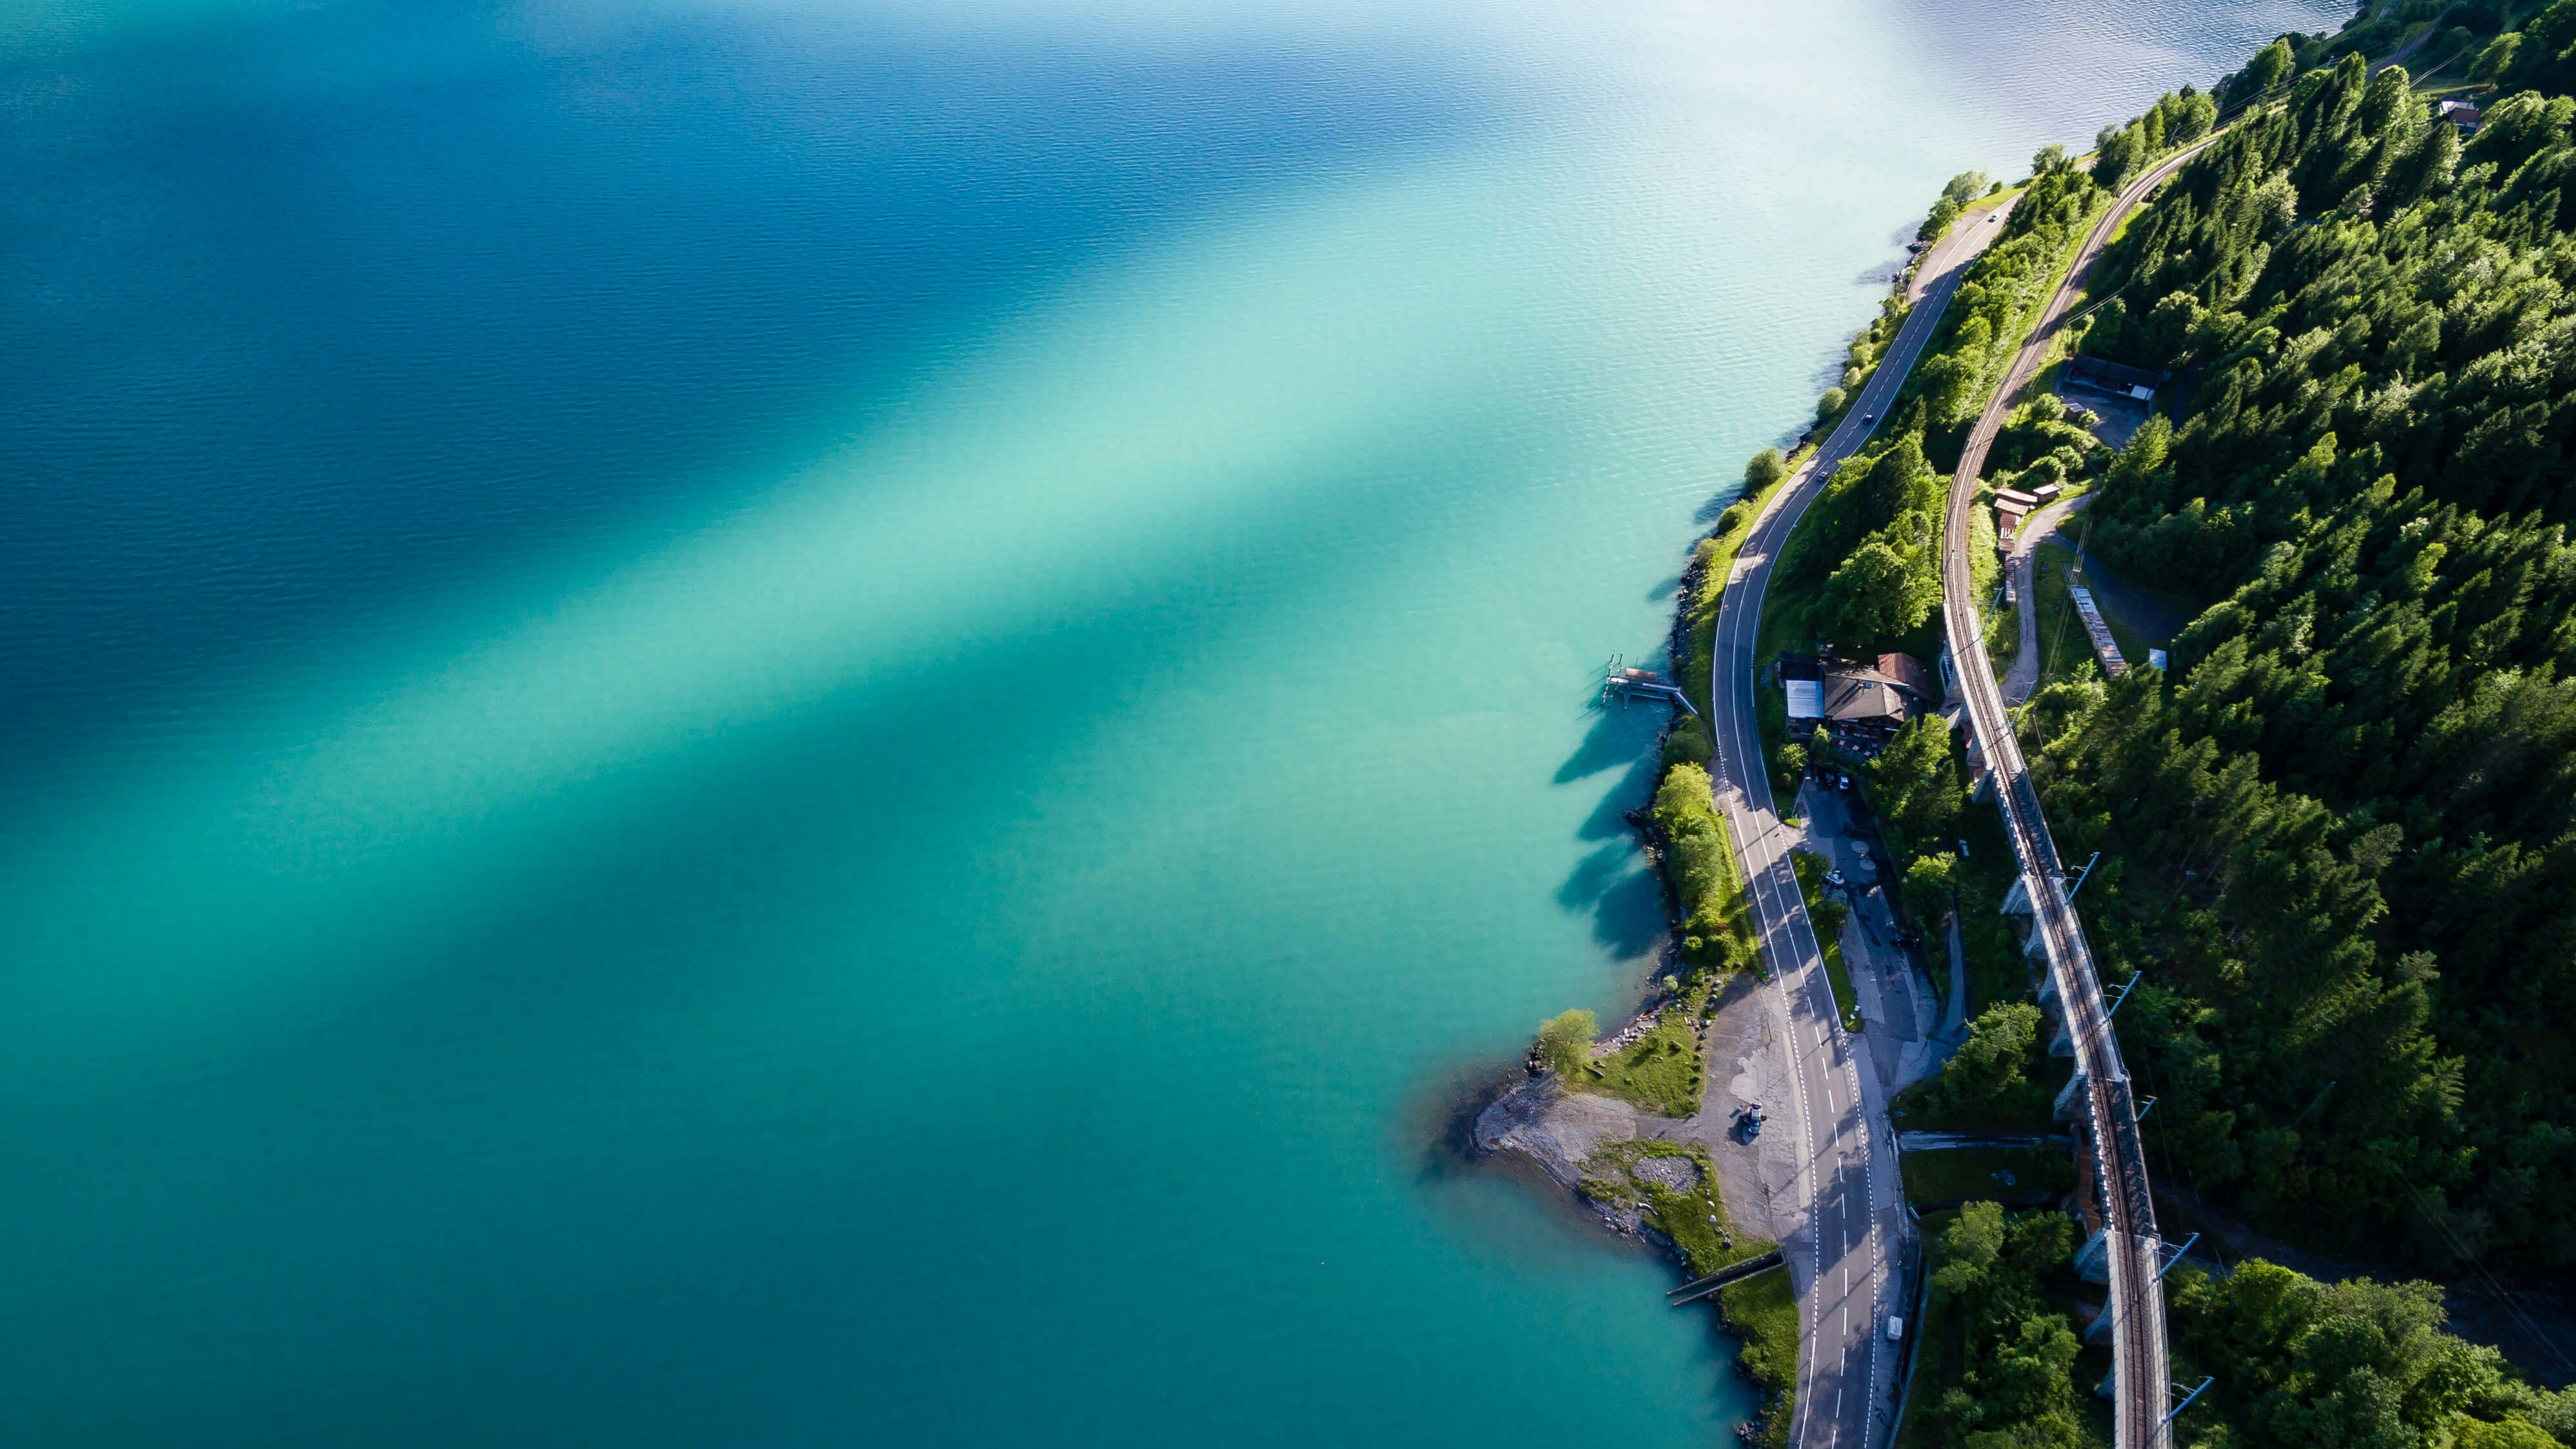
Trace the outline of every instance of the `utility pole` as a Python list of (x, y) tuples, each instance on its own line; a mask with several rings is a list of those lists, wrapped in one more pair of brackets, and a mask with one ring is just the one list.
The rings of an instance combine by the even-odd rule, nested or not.
[[(2166, 1414), (2159, 1427), (2170, 1422), (2186, 1409), (2214, 1383), (2214, 1376), (2208, 1376), (2196, 1387), (2189, 1391), (2185, 1398)], [(2174, 1388), (2181, 1388), (2177, 1383)]]
[(2156, 1275), (2158, 1280), (2186, 1255), (2189, 1249), (2201, 1234), (2195, 1231), (2188, 1240), (2167, 1259)]
[(2122, 987), (2119, 994), (2105, 1014), (2105, 1020), (2114, 1015), (2143, 978), (2143, 970), (2134, 974)]
[(2081, 870), (2073, 887), (2068, 890), (2067, 897), (2070, 902), (2085, 882), (2101, 855), (2101, 851), (2096, 851)]

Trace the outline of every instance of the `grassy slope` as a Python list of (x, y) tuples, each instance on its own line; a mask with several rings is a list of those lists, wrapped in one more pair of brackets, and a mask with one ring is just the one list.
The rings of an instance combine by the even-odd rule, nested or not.
[[(2080, 665), (2095, 658), (2090, 637), (2073, 605), (2067, 572), (2073, 552), (2058, 541), (2043, 543), (2034, 562), (2039, 608), (2037, 619), (2043, 650), (2041, 679), (2043, 683), (2069, 678)], [(2155, 643), (2109, 606), (2107, 599), (2097, 590), (2095, 600), (2124, 658), (2134, 666), (2144, 666)]]
[[(1941, 1079), (1936, 1077), (1906, 1090), (1891, 1105), (1891, 1117), (1900, 1131), (1942, 1131), (2026, 1134), (2058, 1130), (2054, 1109), (2056, 1095), (2073, 1073), (2071, 1058), (2042, 1055), (2028, 1080), (1989, 1106), (1965, 1111), (1953, 1109), (1938, 1090)], [(1991, 1185), (1975, 1196), (1994, 1197)]]
[(1824, 960), (1837, 1008), (1846, 1030), (1856, 1032), (1863, 1029), (1839, 938), (1824, 944)]
[[(1652, 1226), (1682, 1251), (1688, 1271), (1697, 1278), (1773, 1250), (1773, 1241), (1733, 1231), (1708, 1150), (1700, 1145), (1656, 1139), (1634, 1139), (1603, 1146), (1585, 1162), (1584, 1193), (1601, 1202), (1640, 1210)], [(1636, 1163), (1653, 1158), (1689, 1159), (1699, 1172), (1699, 1186), (1680, 1193), (1634, 1171)]]
[[(1907, 1196), (1915, 1203), (1954, 1203), (1979, 1198), (2004, 1201), (2008, 1206), (2042, 1205), (2074, 1187), (2075, 1165), (2068, 1150), (2040, 1146), (2036, 1148), (1960, 1148), (1904, 1152), (1899, 1160)], [(1998, 1172), (2009, 1173), (2016, 1181), (2008, 1186), (1994, 1176)]]
[(1998, 603), (1984, 615), (1983, 621), (1985, 642), (1990, 665), (1998, 676), (2008, 673), (2018, 655), (2020, 644), (2019, 611), (2017, 605)]
[(1698, 1023), (1713, 986), (1705, 979), (1660, 1013), (1655, 1025), (1629, 1046), (1593, 1062), (1587, 1076), (1568, 1084), (1578, 1088), (1617, 1096), (1643, 1109), (1676, 1119), (1689, 1117), (1698, 1111), (1704, 1066), (1698, 1044)]
[(2043, 543), (2034, 561), (2033, 585), (2036, 595), (2036, 623), (2040, 648), (2040, 680), (2043, 685), (2071, 677), (2080, 666), (2094, 659), (2089, 635), (2074, 610), (2066, 570), (2071, 554), (2061, 543)]
[[(1775, 1242), (1734, 1231), (1706, 1148), (1650, 1138), (1607, 1145), (1586, 1162), (1585, 1193), (1600, 1201), (1639, 1209), (1653, 1227), (1680, 1250), (1692, 1275), (1703, 1276), (1774, 1250)], [(1797, 1310), (1785, 1266), (1760, 1273), (1720, 1291), (1718, 1301), (1726, 1323), (1742, 1342), (1738, 1357), (1749, 1377), (1769, 1395), (1769, 1444), (1784, 1449), (1799, 1350)], [(1657, 1157), (1685, 1157), (1698, 1169), (1699, 1186), (1678, 1192), (1632, 1171), (1639, 1161)]]
[(1727, 1286), (1718, 1295), (1727, 1324), (1745, 1342), (1740, 1357), (1748, 1375), (1767, 1395), (1764, 1449), (1786, 1449), (1794, 1401), (1798, 1345), (1798, 1311), (1788, 1268), (1784, 1265)]

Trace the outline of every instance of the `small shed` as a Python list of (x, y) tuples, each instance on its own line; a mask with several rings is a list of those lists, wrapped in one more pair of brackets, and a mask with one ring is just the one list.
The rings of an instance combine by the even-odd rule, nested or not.
[(2001, 545), (2008, 548), (2014, 543), (2019, 527), (2029, 511), (2027, 507), (1998, 499), (1995, 505), (1997, 538)]

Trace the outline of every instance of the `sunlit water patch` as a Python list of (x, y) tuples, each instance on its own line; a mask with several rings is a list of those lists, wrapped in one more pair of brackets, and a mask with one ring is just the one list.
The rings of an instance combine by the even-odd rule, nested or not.
[(2277, 24), (2257, 7), (1327, 7), (1288, 16), (1201, 5), (978, 4), (931, 14), (836, 5), (233, 6), (46, 6), (8, 35), (6, 309), (0, 311), (0, 652), (5, 960), (0, 1413), (43, 1443), (1441, 1443), (1562, 1436), (1701, 1445), (1746, 1410), (1722, 1337), (1660, 1303), (1661, 1265), (1608, 1247), (1518, 1185), (1427, 1157), (1424, 1123), (1564, 1004), (1624, 1005), (1658, 949), (1660, 907), (1624, 833), (1655, 722), (1589, 707), (1602, 658), (1656, 647), (1685, 543), (1749, 451), (1794, 429), (1841, 337), (1870, 314), (1914, 217), (1952, 170), (2011, 166), (2234, 59)]

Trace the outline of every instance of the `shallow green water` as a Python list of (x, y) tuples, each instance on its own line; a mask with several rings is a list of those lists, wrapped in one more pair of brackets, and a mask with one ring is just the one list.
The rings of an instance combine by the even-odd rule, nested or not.
[(1750, 451), (1793, 427), (1947, 174), (2083, 136), (2319, 8), (2187, 4), (1321, 8), (544, 4), (438, 8), (45, 5), (9, 24), (0, 504), (0, 906), (12, 923), (0, 1033), (1, 1416), (42, 1444), (377, 1444), (1710, 1442), (1746, 1407), (1717, 1335), (1660, 1305), (1665, 1268), (1602, 1241), (1554, 1200), (1437, 1149), (1448, 1111), (1565, 1004), (1624, 1007), (1659, 947), (1656, 896), (1622, 831), (1655, 721), (1588, 707), (1603, 659), (1655, 650), (1684, 546)]

